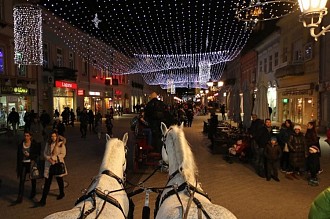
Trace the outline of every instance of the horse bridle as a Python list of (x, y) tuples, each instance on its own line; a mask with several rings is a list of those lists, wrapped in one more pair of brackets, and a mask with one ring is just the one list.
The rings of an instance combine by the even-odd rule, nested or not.
[[(118, 201), (118, 200), (109, 195), (111, 193), (118, 192), (126, 189), (124, 188), (125, 178), (125, 171), (123, 179), (116, 175), (116, 174), (109, 170), (105, 170), (101, 172), (101, 176), (103, 174), (107, 175), (112, 178), (116, 179), (119, 184), (123, 187), (122, 189), (114, 190), (107, 193), (102, 192), (102, 191), (97, 188), (92, 189), (88, 194), (85, 194), (79, 198), (78, 199), (75, 203), (75, 205), (79, 204), (80, 202), (84, 201), (84, 205), (82, 209), (81, 214), (78, 219), (84, 219), (96, 209), (96, 202), (95, 200), (96, 196), (104, 200), (104, 202), (100, 211), (97, 215), (96, 218), (97, 219), (103, 210), (106, 202), (107, 202), (113, 205), (119, 209), (122, 213), (125, 219), (127, 219), (127, 217), (121, 205)], [(85, 205), (85, 200), (89, 198), (90, 198), (92, 199), (93, 207), (85, 212), (84, 213)], [(126, 163), (127, 152), (127, 148), (125, 145), (125, 161), (123, 165), (123, 167)]]
[[(201, 210), (208, 219), (211, 217), (208, 214), (205, 210), (201, 203), (198, 199), (194, 197), (194, 193), (197, 193), (205, 197), (209, 200), (211, 201), (207, 193), (197, 188), (197, 186), (194, 186), (187, 182), (183, 182), (180, 186), (176, 185), (172, 185), (172, 189), (167, 192), (160, 200), (162, 193), (161, 191), (158, 195), (156, 201), (155, 216), (156, 216), (159, 209), (162, 204), (166, 199), (175, 194), (177, 197), (182, 207), (182, 202), (178, 194), (180, 192), (186, 190), (191, 197), (193, 202), (196, 204), (197, 208)], [(163, 138), (162, 136), (163, 146), (167, 155), (169, 155), (168, 154), (165, 142), (168, 134), (172, 129), (172, 127), (171, 126), (163, 136)], [(170, 175), (166, 185), (179, 173), (182, 172), (182, 167), (175, 171)], [(197, 185), (197, 180), (196, 183)]]

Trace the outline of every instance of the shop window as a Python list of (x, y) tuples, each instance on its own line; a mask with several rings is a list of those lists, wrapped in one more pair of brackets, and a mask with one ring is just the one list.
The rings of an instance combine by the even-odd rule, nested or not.
[(277, 51), (274, 55), (274, 65), (275, 67), (278, 66), (279, 62), (279, 55)]
[(0, 48), (0, 75), (4, 74), (4, 52), (3, 48)]
[(57, 67), (62, 67), (63, 65), (63, 60), (62, 49), (61, 48), (57, 48)]
[(49, 68), (49, 53), (48, 44), (44, 43), (43, 46), (43, 67), (45, 68)]

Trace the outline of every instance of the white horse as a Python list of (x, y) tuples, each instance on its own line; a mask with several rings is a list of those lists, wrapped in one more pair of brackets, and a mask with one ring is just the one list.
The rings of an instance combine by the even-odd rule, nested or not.
[(172, 126), (168, 129), (164, 123), (162, 123), (161, 128), (163, 136), (162, 159), (170, 166), (168, 167), (169, 173), (169, 178), (166, 187), (158, 197), (156, 205), (156, 212), (157, 210), (156, 219), (175, 218), (179, 219), (186, 218), (196, 219), (197, 218), (236, 218), (234, 214), (224, 207), (214, 204), (212, 204), (206, 193), (203, 190), (197, 180), (197, 169), (191, 148), (185, 137), (183, 130), (183, 125), (179, 126)]
[(126, 168), (126, 145), (128, 138), (128, 133), (125, 133), (122, 140), (115, 138), (110, 139), (110, 135), (106, 135), (106, 140), (107, 140), (105, 152), (102, 163), (100, 167), (99, 174), (94, 178), (85, 195), (78, 199), (75, 206), (70, 210), (55, 213), (45, 217), (48, 219), (67, 218), (65, 219), (90, 218), (127, 218), (129, 209), (129, 201), (123, 185), (124, 181), (124, 172)]

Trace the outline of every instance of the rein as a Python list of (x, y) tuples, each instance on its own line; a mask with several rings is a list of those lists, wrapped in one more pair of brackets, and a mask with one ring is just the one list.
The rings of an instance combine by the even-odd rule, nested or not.
[[(98, 218), (105, 206), (106, 201), (107, 202), (113, 205), (119, 209), (122, 213), (125, 219), (127, 218), (121, 205), (116, 199), (108, 194), (120, 191), (125, 190), (125, 188), (111, 191), (106, 194), (99, 189), (97, 188), (92, 189), (89, 193), (82, 196), (75, 202), (75, 205), (79, 204), (80, 202), (84, 201), (84, 203), (81, 214), (78, 219), (84, 219), (96, 209), (96, 202), (95, 200), (96, 196), (104, 200), (104, 202), (100, 211), (97, 215), (96, 218)], [(124, 181), (110, 170), (106, 170), (101, 173), (109, 176), (117, 180), (117, 182), (123, 186)], [(87, 198), (91, 198), (92, 200), (93, 207), (87, 211), (85, 212), (84, 213), (85, 207), (85, 202)]]

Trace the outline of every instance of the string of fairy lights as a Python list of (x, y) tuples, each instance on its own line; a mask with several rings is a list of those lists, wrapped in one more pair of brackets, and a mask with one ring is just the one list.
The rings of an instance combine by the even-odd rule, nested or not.
[(38, 6), (27, 4), (16, 5), (13, 10), (14, 24), (14, 60), (15, 64), (22, 65), (40, 65), (43, 63), (42, 42), (42, 14), (41, 10)]
[[(41, 9), (43, 14), (43, 28), (49, 28), (73, 51), (98, 69), (109, 71), (113, 74), (126, 74), (141, 73), (148, 84), (156, 84), (164, 86), (174, 86), (203, 87), (208, 80), (219, 80), (223, 71), (226, 62), (232, 60), (239, 54), (249, 38), (251, 31), (246, 29), (244, 23), (236, 19), (238, 7), (247, 1), (242, 0), (238, 1), (230, 0), (217, 1), (205, 0), (189, 0), (185, 1), (173, 0), (99, 0), (93, 1), (83, 0), (79, 1), (63, 0), (40, 0), (38, 4), (29, 6), (40, 10), (40, 15), (34, 14), (21, 5), (14, 7), (14, 19), (16, 23), (15, 48), (15, 61), (25, 64), (42, 64), (42, 39), (38, 36), (42, 36)], [(28, 30), (31, 34), (27, 39), (24, 31)], [(24, 62), (26, 56), (35, 56)], [(30, 54), (23, 49), (32, 48)], [(31, 61), (40, 54), (38, 61)], [(16, 13), (23, 8), (24, 12)], [(32, 33), (32, 27), (36, 27)], [(28, 16), (33, 17), (28, 20)]]

